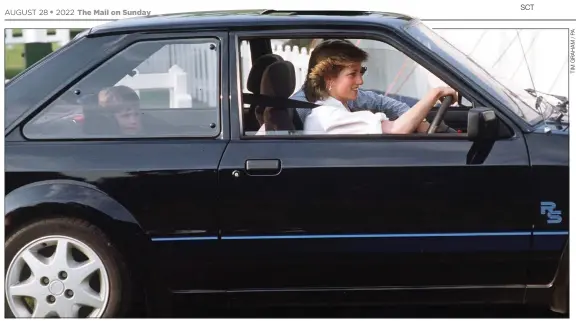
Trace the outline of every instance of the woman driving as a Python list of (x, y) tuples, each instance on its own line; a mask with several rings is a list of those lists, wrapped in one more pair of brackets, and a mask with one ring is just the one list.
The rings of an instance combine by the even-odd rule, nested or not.
[(393, 121), (389, 120), (385, 114), (380, 112), (375, 113), (365, 110), (351, 112), (346, 103), (357, 98), (359, 88), (363, 83), (363, 75), (366, 70), (362, 65), (368, 58), (368, 53), (345, 40), (327, 40), (317, 47), (312, 53), (310, 60), (315, 62), (314, 67), (309, 70), (303, 89), (307, 100), (321, 105), (313, 109), (310, 115), (306, 117), (304, 124), (304, 133), (310, 134), (412, 134), (424, 120), (429, 112), (440, 98), (446, 96), (453, 96), (453, 101), (457, 101), (457, 94), (454, 89), (447, 87), (434, 88), (414, 106)]

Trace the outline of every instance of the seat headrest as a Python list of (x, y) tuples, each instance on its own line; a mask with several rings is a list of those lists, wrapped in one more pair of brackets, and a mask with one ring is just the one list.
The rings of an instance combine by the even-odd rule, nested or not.
[(267, 67), (263, 74), (261, 83), (260, 94), (274, 97), (285, 98), (289, 98), (294, 92), (296, 84), (295, 69), (293, 64), (289, 61), (279, 61), (281, 62), (276, 62)]
[(267, 67), (276, 62), (285, 60), (281, 56), (274, 54), (267, 54), (258, 58), (253, 65), (250, 71), (247, 81), (247, 89), (251, 92), (255, 94), (260, 94), (260, 87), (263, 74)]
[[(274, 63), (267, 67), (263, 74), (261, 83), (260, 94), (273, 97), (282, 98), (289, 98), (294, 92), (296, 82), (295, 75), (295, 69), (293, 65), (290, 61), (282, 61)], [(266, 131), (281, 131), (286, 130), (290, 131), (296, 129), (292, 121), (294, 110), (285, 108), (274, 107), (258, 106), (256, 110), (257, 117), (264, 123)]]

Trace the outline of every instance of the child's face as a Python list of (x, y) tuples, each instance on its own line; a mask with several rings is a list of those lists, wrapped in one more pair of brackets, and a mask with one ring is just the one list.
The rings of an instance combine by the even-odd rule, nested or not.
[(141, 124), (140, 113), (139, 108), (135, 107), (127, 107), (118, 111), (114, 114), (117, 121), (121, 130), (122, 130), (123, 134), (133, 135), (139, 133), (141, 129)]

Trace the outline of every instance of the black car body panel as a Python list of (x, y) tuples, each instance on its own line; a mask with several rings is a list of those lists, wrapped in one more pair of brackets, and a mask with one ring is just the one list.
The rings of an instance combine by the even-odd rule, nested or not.
[[(364, 141), (355, 139), (351, 141), (340, 140), (301, 142), (277, 141), (232, 142), (227, 149), (220, 168), (220, 181), (223, 199), (222, 238), (230, 248), (230, 259), (237, 256), (238, 262), (227, 276), (241, 288), (256, 283), (257, 287), (277, 283), (277, 287), (319, 286), (352, 286), (447, 285), (525, 283), (525, 263), (529, 259), (531, 221), (525, 214), (531, 209), (525, 195), (530, 193), (528, 158), (522, 139), (499, 143), (493, 149), (485, 164), (474, 168), (466, 164), (466, 155), (472, 144), (465, 140), (448, 144), (433, 141), (413, 142), (384, 140)], [(244, 169), (245, 160), (271, 159), (281, 160), (281, 168), (277, 174), (247, 173), (236, 179), (231, 172)], [(466, 182), (479, 182), (484, 176), (496, 177), (503, 182), (490, 184), (471, 184)], [(266, 253), (248, 261), (251, 253)], [(240, 209), (245, 214), (239, 217), (233, 209)], [(500, 273), (490, 273), (497, 266)], [(347, 270), (345, 278), (340, 274)]]
[[(185, 14), (122, 20), (97, 27), (5, 85), (6, 106), (5, 139), (6, 219), (40, 213), (30, 210), (47, 204), (92, 210), (112, 225), (121, 222), (145, 235), (148, 260), (140, 262), (173, 294), (228, 296), (259, 300), (285, 294), (284, 302), (295, 300), (293, 293), (314, 299), (320, 294), (336, 301), (385, 302), (526, 302), (532, 289), (548, 289), (556, 277), (561, 257), (568, 241), (569, 212), (568, 191), (568, 127), (528, 126), (466, 73), (449, 64), (452, 60), (415, 45), (415, 40), (402, 42), (405, 26), (413, 21), (410, 17), (384, 13), (280, 16), (252, 14), (194, 17)], [(237, 32), (270, 32), (300, 29), (337, 32), (345, 27), (355, 26), (351, 32), (379, 34), (394, 39), (430, 68), (459, 85), (468, 96), (495, 110), (509, 136), (489, 144), (470, 141), (465, 136), (355, 137), (310, 137), (253, 139), (241, 136), (242, 112), (239, 79)], [(216, 137), (193, 138), (34, 140), (26, 139), (23, 125), (66, 91), (91, 91), (77, 84), (86, 75), (129, 45), (144, 40), (185, 38), (200, 33), (220, 40), (219, 82), (220, 132)], [(467, 108), (459, 108), (450, 118), (464, 128)], [(118, 78), (126, 66), (117, 65)]]
[[(20, 184), (22, 191), (16, 190), (6, 196), (7, 212), (11, 210), (45, 201), (62, 202), (73, 201), (100, 209), (113, 218), (132, 222), (141, 226), (146, 233), (157, 234), (175, 233), (173, 227), (194, 225), (192, 229), (201, 235), (218, 235), (212, 212), (216, 209), (216, 195), (207, 192), (217, 188), (217, 165), (226, 144), (223, 140), (206, 143), (182, 141), (170, 144), (158, 144), (153, 149), (149, 143), (131, 143), (127, 144), (84, 142), (80, 144), (56, 143), (20, 144), (20, 146), (11, 146), (6, 166), (9, 171), (6, 175), (7, 181)], [(33, 181), (56, 180), (70, 180), (58, 183), (48, 181), (39, 187), (23, 185)], [(196, 160), (191, 164), (183, 154), (193, 155)], [(139, 155), (140, 164), (136, 164), (130, 155)], [(193, 218), (196, 223), (185, 222)], [(85, 184), (91, 184), (94, 188), (88, 188)], [(195, 206), (186, 205), (189, 201)], [(114, 200), (121, 200), (121, 205)]]
[[(93, 185), (87, 184), (79, 180), (63, 179), (49, 180), (49, 175), (43, 174), (46, 180), (40, 180), (36, 177), (37, 183), (26, 184), (10, 192), (5, 198), (5, 213), (12, 215), (18, 211), (30, 207), (39, 206), (43, 204), (58, 204), (62, 206), (69, 206), (73, 204), (77, 206), (87, 207), (100, 212), (105, 215), (108, 215), (111, 219), (132, 224), (141, 229), (140, 225), (128, 210), (113, 198), (107, 195)], [(17, 181), (19, 177), (10, 175), (9, 177), (11, 181)]]
[[(537, 213), (534, 223), (534, 229), (560, 233), (569, 229), (569, 185), (567, 177), (569, 176), (569, 139), (567, 127), (553, 129), (550, 133), (543, 133), (541, 128), (526, 137), (527, 146), (530, 151), (533, 181), (531, 183), (542, 204), (541, 212)], [(534, 264), (531, 268), (531, 275), (528, 283), (535, 284), (551, 283), (556, 273), (558, 261), (568, 237), (567, 235), (535, 235), (533, 240)], [(554, 124), (548, 124), (547, 127), (554, 128)], [(545, 211), (548, 207), (551, 211)]]

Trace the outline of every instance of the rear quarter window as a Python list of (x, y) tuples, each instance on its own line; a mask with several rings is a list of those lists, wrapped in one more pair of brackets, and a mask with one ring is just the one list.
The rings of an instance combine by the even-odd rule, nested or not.
[(214, 137), (219, 135), (220, 129), (220, 73), (219, 40), (215, 38), (201, 38), (181, 40), (158, 40), (137, 42), (120, 52), (74, 85), (24, 126), (24, 135), (29, 139), (129, 138), (164, 137)]
[(94, 59), (100, 59), (101, 54), (117, 45), (119, 36), (104, 36), (89, 39), (85, 38), (72, 41), (62, 48), (46, 57), (40, 62), (28, 69), (24, 71), (5, 85), (5, 129), (11, 125), (19, 118), (36, 107), (61, 87), (67, 83), (79, 72), (91, 64)]

